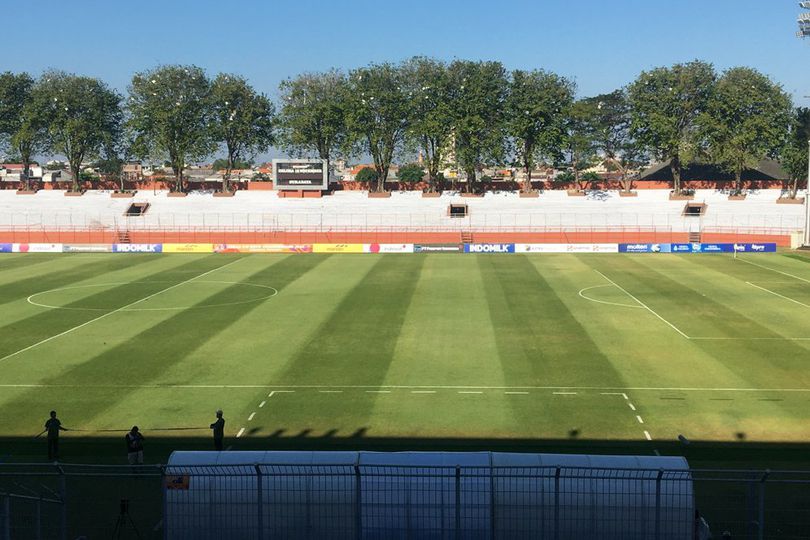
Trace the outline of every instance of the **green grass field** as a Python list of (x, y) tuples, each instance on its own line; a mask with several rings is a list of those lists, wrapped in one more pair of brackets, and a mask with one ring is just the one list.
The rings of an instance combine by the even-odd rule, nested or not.
[[(64, 461), (124, 462), (123, 432), (136, 423), (146, 435), (146, 459), (161, 463), (174, 448), (211, 449), (209, 425), (216, 407), (225, 409), (227, 444), (235, 449), (343, 448), (396, 449), (423, 448), (601, 452), (684, 453), (701, 464), (735, 464), (800, 467), (810, 464), (804, 444), (810, 434), (810, 258), (786, 253), (733, 257), (722, 255), (167, 255), (29, 254), (0, 256), (0, 461), (44, 461), (45, 440), (35, 438), (53, 407), (69, 429), (61, 441)], [(679, 433), (694, 441), (688, 448), (677, 444)]]

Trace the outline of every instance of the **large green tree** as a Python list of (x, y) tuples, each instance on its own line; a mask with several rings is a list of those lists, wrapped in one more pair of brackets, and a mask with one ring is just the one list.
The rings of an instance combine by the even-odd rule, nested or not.
[(33, 106), (33, 93), (35, 85), (34, 79), (26, 73), (15, 74), (10, 72), (0, 73), (0, 139), (7, 143), (13, 153), (20, 156), (23, 167), (23, 180), (27, 188), (30, 189), (30, 165), (34, 154), (44, 149), (46, 140), (44, 127), (36, 114)]
[(789, 198), (796, 198), (798, 190), (801, 185), (807, 186), (808, 174), (808, 158), (810, 150), (810, 108), (801, 107), (794, 110), (789, 127), (789, 136), (780, 153), (780, 161), (788, 173), (790, 181), (787, 187), (787, 194)]
[(129, 125), (134, 134), (134, 152), (142, 158), (167, 159), (173, 170), (175, 178), (175, 191), (183, 191), (183, 173), (188, 163), (201, 160), (208, 156), (216, 147), (215, 132), (212, 128), (211, 85), (203, 70), (195, 66), (169, 65), (138, 73), (133, 77), (129, 90)]
[(597, 113), (598, 103), (591, 98), (576, 101), (567, 109), (564, 124), (564, 145), (562, 155), (562, 161), (557, 163), (565, 167), (578, 187), (583, 190), (587, 187), (587, 183), (594, 181), (592, 176), (583, 176), (583, 171), (595, 165), (598, 157), (597, 128)]
[(742, 173), (747, 168), (756, 166), (758, 162), (767, 157), (775, 157), (788, 138), (792, 101), (779, 85), (752, 68), (737, 67), (725, 71), (716, 84), (706, 111), (701, 120), (707, 138), (711, 159), (734, 174), (736, 194), (742, 192)]
[(278, 120), (280, 129), (280, 144), (293, 155), (306, 155), (314, 153), (321, 159), (326, 160), (329, 168), (332, 161), (344, 147), (347, 137), (347, 130), (345, 114), (345, 102), (347, 95), (347, 80), (345, 74), (337, 70), (332, 70), (321, 73), (304, 73), (292, 79), (285, 80), (280, 84), (281, 100), (281, 108)]
[(378, 176), (376, 190), (383, 191), (395, 153), (401, 149), (412, 115), (412, 93), (408, 92), (405, 71), (401, 65), (382, 63), (354, 70), (349, 76), (349, 91), (347, 95), (345, 113), (351, 141), (358, 147), (360, 152), (371, 156)]
[(64, 155), (67, 160), (72, 177), (72, 190), (78, 190), (82, 162), (100, 157), (105, 148), (114, 147), (121, 135), (123, 114), (121, 106), (121, 96), (100, 80), (56, 71), (45, 72), (35, 88), (33, 105), (35, 114), (46, 128), (48, 148), (52, 153)]
[(231, 172), (240, 160), (253, 157), (257, 153), (267, 151), (274, 142), (274, 123), (275, 107), (265, 95), (257, 93), (245, 79), (239, 76), (220, 73), (212, 83), (210, 96), (211, 106), (213, 136), (215, 141), (223, 145), (227, 154), (227, 161), (223, 183), (223, 191), (230, 191), (230, 180)]
[(501, 62), (487, 61), (476, 62), (457, 60), (449, 65), (450, 80), (454, 87), (454, 142), (455, 158), (460, 168), (465, 172), (467, 180), (466, 189), (472, 191), (477, 171), (486, 164), (501, 163), (506, 155), (505, 102), (508, 90), (508, 83), (505, 70)]
[(681, 168), (699, 153), (701, 141), (698, 126), (698, 119), (705, 113), (715, 85), (716, 75), (712, 65), (699, 61), (693, 62), (658, 68), (644, 72), (629, 86), (629, 96), (632, 107), (632, 132), (635, 139), (658, 159), (669, 163), (674, 181), (673, 189), (677, 195), (681, 192)]
[(649, 159), (644, 149), (632, 136), (631, 130), (632, 112), (630, 103), (625, 90), (621, 89), (610, 93), (596, 96), (588, 99), (594, 105), (592, 122), (594, 142), (608, 169), (619, 174), (620, 182), (623, 190), (627, 192), (631, 191), (633, 186), (633, 176)]
[(447, 65), (435, 59), (423, 57), (414, 57), (404, 65), (406, 81), (412, 98), (411, 113), (412, 117), (407, 134), (407, 140), (423, 154), (431, 190), (435, 189), (440, 176), (440, 172), (445, 163), (448, 151), (451, 147), (454, 122), (454, 89), (449, 76)]
[(554, 73), (539, 70), (533, 71), (516, 70), (512, 72), (505, 104), (506, 130), (514, 142), (516, 159), (525, 171), (524, 191), (531, 191), (531, 174), (538, 156), (554, 159), (559, 157), (565, 144), (565, 115), (574, 99), (575, 83)]

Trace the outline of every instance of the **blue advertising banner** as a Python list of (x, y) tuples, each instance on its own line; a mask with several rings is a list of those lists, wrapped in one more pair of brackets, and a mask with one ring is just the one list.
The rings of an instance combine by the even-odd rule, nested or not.
[(113, 252), (120, 253), (162, 253), (162, 244), (113, 244)]
[(775, 243), (739, 243), (734, 245), (734, 250), (738, 252), (770, 253), (773, 253), (777, 251), (777, 247)]
[(734, 253), (734, 244), (728, 243), (720, 243), (716, 244), (710, 243), (702, 243), (700, 252), (705, 253)]
[(0, 243), (0, 253), (11, 253), (12, 251), (12, 244), (8, 243)]
[(515, 253), (515, 244), (464, 244), (464, 253)]
[(680, 243), (671, 244), (671, 253), (693, 253), (693, 244), (685, 243), (686, 244)]

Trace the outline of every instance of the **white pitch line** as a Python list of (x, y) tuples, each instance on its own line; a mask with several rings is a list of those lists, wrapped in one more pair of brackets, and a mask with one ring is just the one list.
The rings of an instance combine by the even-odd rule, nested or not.
[(240, 438), (243, 434), (245, 432), (245, 428), (244, 427), (240, 429), (236, 436), (238, 438)]
[(410, 392), (413, 394), (434, 394), (437, 392), (434, 390), (415, 390)]
[(652, 441), (652, 438), (650, 434), (647, 430), (644, 430), (644, 433), (645, 437), (648, 441)]
[(248, 420), (248, 421), (252, 421), (256, 414), (256, 412), (253, 412), (249, 415)]
[(262, 401), (259, 405), (259, 408), (265, 407), (264, 406), (266, 403), (266, 401)]
[(640, 415), (636, 415), (636, 418), (640, 424), (644, 424), (644, 422), (641, 416)]
[(382, 393), (389, 394), (392, 392), (388, 390), (366, 390), (366, 393)]
[(679, 334), (686, 339), (691, 339), (683, 332), (673, 324), (664, 318), (622, 287), (598, 270), (594, 270), (600, 275), (609, 282), (622, 291), (656, 317), (674, 330)]
[[(342, 386), (298, 385), (298, 389), (341, 388), (348, 389), (385, 388), (395, 389), (428, 388), (435, 388), (439, 390), (451, 390), (467, 388), (475, 388), (483, 390), (504, 390), (509, 394), (530, 394), (526, 391), (507, 391), (511, 389), (546, 390), (563, 389), (589, 391), (612, 390), (668, 392), (751, 392), (755, 393), (768, 392), (803, 393), (810, 393), (810, 388), (750, 388), (728, 387), (608, 387), (586, 386), (471, 386), (405, 386), (387, 385), (382, 387), (376, 386), (350, 385)], [(48, 384), (31, 383), (27, 384), (0, 384), (0, 388), (37, 388), (70, 389), (74, 388), (91, 389), (163, 389), (167, 390), (186, 389), (259, 389), (268, 388), (268, 385), (194, 385), (152, 384), (135, 385), (131, 384)], [(600, 392), (600, 395), (619, 395), (629, 400), (625, 392)], [(295, 392), (276, 390), (273, 393), (288, 392)], [(382, 391), (390, 393), (390, 389)], [(374, 390), (365, 390), (370, 393)]]
[(771, 294), (799, 305), (810, 309), (810, 305), (801, 302), (773, 291), (750, 282), (746, 282), (746, 284), (750, 285), (756, 288)]
[(341, 390), (319, 390), (319, 393), (343, 393), (343, 391)]
[(629, 408), (633, 411), (636, 411), (636, 407), (631, 403), (628, 403)]
[(591, 289), (602, 288), (612, 286), (611, 285), (604, 285), (598, 285), (584, 288), (579, 291), (578, 295), (584, 299), (597, 303), (614, 306), (621, 307), (634, 308), (638, 308), (643, 309), (642, 306), (636, 305), (626, 304), (607, 301), (596, 299), (585, 295), (584, 293)]
[(628, 401), (629, 399), (628, 395), (626, 393), (622, 392), (621, 394), (624, 399), (624, 400)]
[(749, 261), (743, 258), (737, 258), (736, 260), (755, 266), (781, 274), (810, 284), (810, 280), (779, 270)]
[(4, 361), (46, 343), (80, 329), (93, 323), (125, 310), (135, 305), (142, 303), (163, 293), (183, 285), (229, 266), (241, 260), (241, 258), (210, 270), (181, 282), (173, 285), (128, 304), (103, 314), (97, 317), (33, 344), (0, 358), (0, 362)]

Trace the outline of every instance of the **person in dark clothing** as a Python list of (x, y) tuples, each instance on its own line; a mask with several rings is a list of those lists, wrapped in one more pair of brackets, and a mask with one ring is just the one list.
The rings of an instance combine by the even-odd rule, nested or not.
[(49, 462), (58, 460), (58, 449), (59, 431), (67, 431), (68, 429), (62, 426), (60, 421), (56, 415), (56, 411), (50, 411), (50, 418), (46, 421), (44, 426), (47, 433), (48, 457)]
[(143, 442), (144, 438), (140, 432), (138, 426), (133, 426), (131, 430), (125, 437), (127, 445), (127, 449), (128, 463), (131, 465), (139, 465), (143, 464)]
[(213, 430), (213, 434), (215, 450), (222, 451), (223, 449), (224, 429), (225, 421), (223, 417), (223, 410), (216, 410), (216, 416), (217, 420), (209, 426)]

